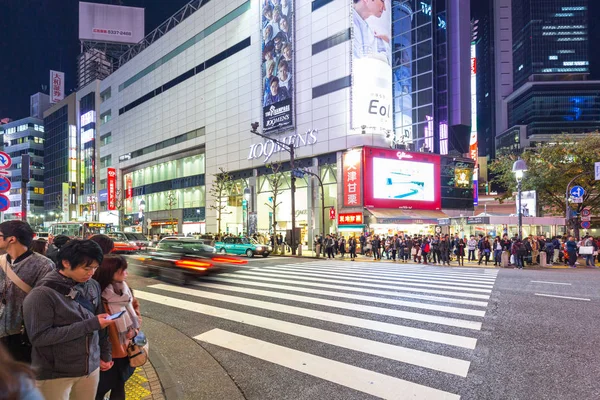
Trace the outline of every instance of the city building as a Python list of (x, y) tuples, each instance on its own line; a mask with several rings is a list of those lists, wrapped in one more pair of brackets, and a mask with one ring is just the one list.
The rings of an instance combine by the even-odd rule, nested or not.
[[(44, 206), (44, 129), (43, 120), (31, 117), (27, 117), (4, 124), (0, 128), (3, 136), (4, 150), (12, 159), (10, 170), (11, 189), (9, 193), (10, 207), (3, 214), (4, 220), (21, 219), (22, 215), (22, 188), (26, 187), (26, 213), (28, 222), (35, 228), (41, 227), (45, 219)], [(29, 177), (22, 176), (22, 155), (30, 155)], [(27, 181), (23, 182), (23, 177)]]
[[(96, 215), (100, 222), (119, 223), (123, 229), (152, 234), (218, 232), (235, 234), (277, 231), (290, 238), (292, 224), (299, 230), (294, 236), (310, 245), (317, 234), (333, 232), (360, 233), (368, 226), (377, 232), (430, 232), (448, 209), (473, 210), (473, 161), (462, 157), (467, 152), (470, 129), (469, 18), (464, 29), (460, 7), (468, 7), (468, 2), (409, 2), (400, 11), (398, 3), (386, 0), (373, 15), (360, 4), (324, 0), (300, 4), (283, 0), (275, 4), (236, 0), (224, 4), (193, 1), (164, 25), (169, 29), (150, 33), (139, 47), (133, 46), (119, 68), (94, 87), (97, 116), (94, 137), (100, 138), (101, 146), (95, 145), (96, 156), (86, 155), (97, 162), (95, 183), (84, 181), (83, 205), (87, 196), (98, 196)], [(392, 65), (392, 50), (385, 40), (374, 37), (369, 15), (383, 35), (398, 43), (399, 37), (412, 49), (407, 63)], [(407, 88), (393, 82), (400, 66), (413, 83), (422, 72), (428, 82)], [(403, 115), (412, 117), (398, 125), (398, 95), (412, 98)], [(391, 21), (404, 12), (405, 28), (416, 34), (400, 31)], [(82, 107), (83, 94), (78, 92), (79, 119), (95, 107)], [(251, 132), (251, 124), (258, 121), (262, 137)], [(285, 148), (294, 145), (294, 161)], [(226, 190), (216, 194), (219, 184), (224, 181)], [(107, 202), (102, 201), (105, 179)], [(78, 128), (87, 133), (89, 125)]]
[(77, 148), (77, 128), (76, 93), (72, 93), (60, 102), (55, 104), (44, 113), (45, 140), (44, 147), (44, 205), (46, 213), (49, 217), (47, 221), (65, 221), (76, 220), (78, 216), (77, 210), (78, 166), (79, 166)]
[(43, 119), (43, 115), (46, 110), (51, 106), (50, 102), (50, 98), (48, 94), (42, 93), (37, 93), (30, 96), (30, 116), (39, 119)]

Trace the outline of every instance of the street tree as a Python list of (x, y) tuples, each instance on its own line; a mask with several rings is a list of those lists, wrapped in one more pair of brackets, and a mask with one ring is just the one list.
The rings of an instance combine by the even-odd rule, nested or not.
[(221, 226), (223, 215), (227, 213), (226, 211), (228, 206), (228, 197), (230, 194), (233, 183), (231, 176), (220, 166), (219, 172), (213, 175), (214, 179), (211, 187), (209, 193), (213, 200), (213, 201), (209, 206), (209, 208), (215, 211), (217, 215), (217, 240), (221, 240)]
[[(522, 190), (536, 190), (539, 208), (551, 215), (561, 215), (565, 214), (567, 199), (565, 195), (569, 182), (573, 180), (572, 185), (581, 185), (586, 191), (582, 203), (569, 203), (570, 207), (579, 215), (584, 208), (588, 208), (593, 213), (600, 210), (600, 184), (594, 180), (594, 163), (600, 161), (600, 135), (589, 135), (575, 141), (572, 137), (567, 137), (558, 144), (541, 144), (535, 147), (526, 149), (520, 154), (508, 152), (503, 152), (496, 155), (496, 159), (490, 164), (490, 171), (494, 177), (492, 182), (505, 189), (503, 194), (497, 198), (501, 201), (512, 197), (512, 193), (516, 192), (516, 180), (512, 170), (512, 166), (519, 156), (527, 163), (528, 169), (522, 182)], [(575, 235), (579, 236), (579, 218), (569, 219), (570, 228), (574, 229)]]
[(173, 233), (176, 234), (178, 233), (176, 229), (174, 227), (173, 229), (174, 222), (173, 213), (173, 209), (177, 206), (178, 202), (177, 196), (173, 190), (169, 190), (167, 194), (166, 203), (169, 214), (169, 218), (170, 224), (173, 230)]
[(277, 200), (279, 197), (283, 190), (283, 186), (285, 185), (285, 175), (281, 172), (282, 164), (280, 163), (272, 163), (265, 165), (272, 170), (272, 174), (264, 176), (269, 185), (269, 190), (270, 196), (269, 200), (265, 205), (271, 210), (272, 218), (272, 229), (274, 240), (273, 253), (277, 254), (277, 208), (282, 202)]

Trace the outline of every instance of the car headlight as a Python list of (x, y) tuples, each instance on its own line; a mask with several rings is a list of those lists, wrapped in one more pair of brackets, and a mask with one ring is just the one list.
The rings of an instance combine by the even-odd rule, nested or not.
[(262, 246), (256, 246), (256, 250), (260, 251), (264, 249), (263, 248)]
[(137, 244), (134, 242), (129, 242), (129, 245), (133, 247), (137, 247)]

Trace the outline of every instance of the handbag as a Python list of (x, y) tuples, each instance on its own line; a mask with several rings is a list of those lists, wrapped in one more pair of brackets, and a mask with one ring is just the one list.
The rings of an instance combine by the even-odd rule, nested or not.
[(145, 335), (142, 331), (139, 331), (135, 337), (133, 338), (128, 346), (127, 351), (130, 366), (135, 368), (142, 366), (148, 361), (148, 356), (149, 344)]
[(579, 249), (579, 254), (582, 255), (593, 255), (594, 251), (594, 247), (592, 246), (581, 246)]

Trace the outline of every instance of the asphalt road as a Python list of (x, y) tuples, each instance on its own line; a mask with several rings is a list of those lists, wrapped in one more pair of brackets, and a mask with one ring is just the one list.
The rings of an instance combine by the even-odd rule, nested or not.
[(600, 270), (528, 270), (440, 267), (403, 264), (275, 258), (265, 259), (250, 259), (248, 265), (206, 277), (193, 285), (183, 287), (136, 275), (135, 260), (131, 260), (130, 283), (140, 301), (143, 315), (147, 320), (151, 345), (166, 361), (184, 399), (249, 399), (254, 400), (353, 399), (600, 399), (600, 347), (598, 314)]

